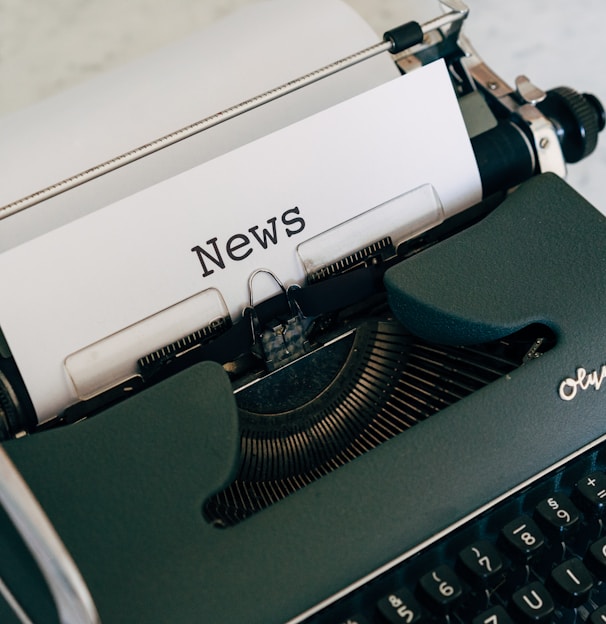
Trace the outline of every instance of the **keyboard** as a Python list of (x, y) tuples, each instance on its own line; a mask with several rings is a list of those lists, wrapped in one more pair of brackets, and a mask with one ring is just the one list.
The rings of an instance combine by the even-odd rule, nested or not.
[(587, 452), (550, 472), (480, 515), (356, 590), (319, 614), (307, 620), (307, 624), (359, 624), (442, 623), (447, 624), (578, 623), (603, 624), (606, 620), (606, 490), (606, 443)]

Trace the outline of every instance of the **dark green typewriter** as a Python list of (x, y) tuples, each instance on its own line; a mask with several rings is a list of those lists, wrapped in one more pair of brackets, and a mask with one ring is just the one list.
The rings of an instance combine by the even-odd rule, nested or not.
[[(250, 300), (239, 317), (227, 313), (134, 359), (128, 376), (100, 386), (43, 418), (6, 331), (0, 359), (0, 621), (10, 623), (95, 623), (481, 624), (606, 622), (606, 218), (561, 179), (566, 165), (590, 155), (606, 122), (603, 107), (596, 97), (563, 86), (546, 92), (522, 76), (512, 89), (481, 61), (461, 31), (468, 10), (459, 0), (443, 1), (444, 11), (428, 23), (407, 22), (361, 53), (364, 58), (390, 53), (399, 72), (409, 74), (441, 58), (462, 111), (481, 184), (481, 201), (401, 240), (391, 233), (353, 241), (355, 251), (313, 267), (301, 284), (283, 284), (274, 270), (260, 265), (249, 280)], [(0, 209), (9, 221), (59, 192), (51, 186)], [(288, 238), (304, 230), (303, 214), (289, 207), (268, 222)], [(211, 245), (191, 250), (206, 270), (220, 271), (222, 260)], [(256, 300), (253, 279), (275, 280), (276, 294)], [(225, 248), (230, 258), (246, 253), (243, 237)], [(115, 159), (102, 164), (83, 185), (114, 170)], [(360, 61), (356, 56), (328, 68), (327, 76)], [(262, 95), (269, 101), (292, 91), (289, 84)], [(68, 357), (65, 364), (76, 386), (80, 369)], [(80, 183), (75, 175), (60, 191), (67, 194)], [(136, 148), (129, 163), (149, 157)]]

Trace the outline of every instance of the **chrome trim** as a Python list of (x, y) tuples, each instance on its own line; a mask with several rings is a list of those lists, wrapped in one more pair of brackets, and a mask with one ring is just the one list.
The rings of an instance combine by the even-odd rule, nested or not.
[(469, 9), (467, 5), (460, 0), (440, 0), (440, 4), (444, 8), (449, 10), (441, 16), (433, 19), (425, 23), (422, 27), (424, 34), (426, 34), (431, 31), (443, 28), (449, 26), (457, 25), (459, 30), (463, 22), (467, 17), (469, 13)]
[(606, 441), (606, 434), (605, 434), (536, 474), (465, 516), (421, 543), (386, 564), (382, 566), (301, 614), (286, 622), (285, 624), (301, 624), (308, 618), (318, 613), (379, 576), (434, 544), (497, 505), (529, 486)]
[(0, 503), (14, 524), (37, 563), (47, 583), (55, 602), (61, 624), (100, 624), (100, 620), (90, 593), (78, 569), (45, 513), (4, 449), (0, 446)]
[(21, 624), (34, 624), (2, 578), (0, 576), (0, 594), (11, 608), (18, 619), (20, 620)]
[(567, 171), (566, 164), (554, 124), (537, 108), (531, 104), (524, 104), (518, 110), (520, 117), (527, 125), (533, 138), (540, 169), (541, 173), (552, 172), (562, 178), (566, 177)]

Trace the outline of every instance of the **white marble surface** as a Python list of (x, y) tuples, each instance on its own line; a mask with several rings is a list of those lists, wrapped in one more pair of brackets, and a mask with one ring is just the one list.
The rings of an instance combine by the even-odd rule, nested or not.
[[(128, 0), (0, 0), (0, 114), (16, 110), (94, 75), (189, 34), (230, 11), (254, 0)], [(490, 65), (509, 82), (523, 72), (544, 89), (567, 84), (581, 91), (591, 91), (606, 102), (606, 54), (601, 31), (606, 21), (606, 1), (597, 0), (468, 0), (471, 10), (467, 31), (475, 47)], [(425, 17), (433, 13), (434, 2), (429, 0), (347, 0), (379, 33), (409, 18), (411, 4)], [(589, 160), (570, 168), (568, 181), (597, 206), (606, 213), (606, 132), (597, 151)]]

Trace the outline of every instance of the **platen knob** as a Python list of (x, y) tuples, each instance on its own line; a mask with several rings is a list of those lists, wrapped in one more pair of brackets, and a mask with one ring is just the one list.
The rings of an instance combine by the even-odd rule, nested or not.
[(571, 163), (576, 163), (593, 152), (596, 146), (599, 132), (603, 130), (606, 124), (606, 116), (604, 108), (598, 98), (590, 94), (580, 94), (570, 87), (558, 87), (547, 92), (547, 97), (537, 105), (541, 112), (555, 124), (558, 137), (566, 162)]
[(34, 410), (30, 400), (26, 393), (24, 385), (13, 358), (0, 358), (0, 441), (11, 439), (23, 432), (32, 431), (37, 421)]

